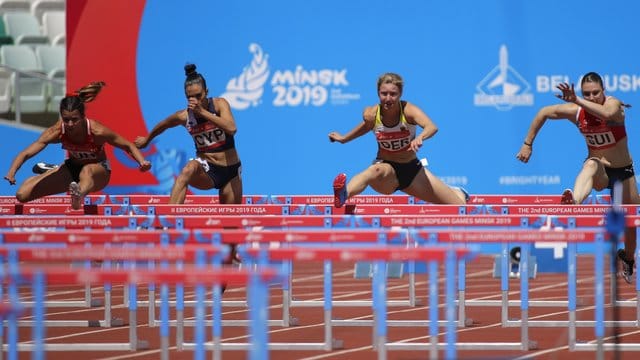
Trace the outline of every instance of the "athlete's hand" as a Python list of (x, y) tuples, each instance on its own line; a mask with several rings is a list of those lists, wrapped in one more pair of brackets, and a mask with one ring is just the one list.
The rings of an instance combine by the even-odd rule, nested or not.
[(417, 152), (422, 145), (423, 145), (423, 141), (421, 137), (419, 135), (418, 137), (411, 141), (410, 146), (407, 150), (408, 151), (410, 151)]
[(152, 166), (150, 162), (146, 160), (145, 160), (139, 164), (139, 169), (141, 172), (145, 172), (151, 169)]
[(531, 156), (532, 152), (532, 146), (527, 145), (523, 144), (520, 150), (516, 156), (516, 158), (524, 163), (528, 162)]
[(148, 144), (148, 139), (147, 137), (139, 136), (134, 140), (134, 144), (135, 144), (137, 148), (141, 149), (146, 147)]
[(205, 110), (202, 106), (202, 104), (197, 98), (193, 97), (188, 99), (188, 109), (193, 111), (194, 114), (200, 116)]
[(10, 185), (15, 185), (16, 183), (15, 177), (13, 176), (12, 176), (6, 175), (8, 176), (4, 176), (4, 179), (8, 181)]
[(562, 83), (556, 86), (562, 93), (563, 94), (558, 94), (555, 96), (567, 102), (575, 102), (577, 98), (574, 88), (574, 84), (569, 85), (568, 83)]
[(336, 132), (332, 132), (327, 136), (329, 136), (329, 140), (332, 142), (336, 142), (336, 141), (340, 143), (344, 143), (344, 136)]

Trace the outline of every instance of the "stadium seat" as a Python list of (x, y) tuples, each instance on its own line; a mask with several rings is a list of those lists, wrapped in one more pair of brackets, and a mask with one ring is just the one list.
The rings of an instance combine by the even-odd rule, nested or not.
[(65, 4), (64, 0), (32, 0), (30, 6), (30, 11), (36, 18), (41, 24), (44, 24), (43, 17), (45, 13), (50, 11), (61, 12), (65, 12)]
[(15, 70), (11, 75), (11, 86), (14, 100), (11, 106), (12, 111), (16, 111), (16, 99), (19, 95), (20, 107), (20, 111), (24, 113), (41, 113), (46, 111), (47, 99), (47, 86), (46, 76), (39, 66), (36, 55), (32, 47), (28, 45), (5, 45), (0, 48), (0, 59), (2, 64), (10, 67), (21, 72), (27, 72), (42, 76), (40, 77), (29, 76), (26, 74), (18, 74)]
[(5, 45), (13, 44), (13, 38), (7, 34), (4, 22), (1, 17), (0, 19), (0, 46)]
[(49, 44), (49, 38), (41, 33), (40, 24), (36, 18), (29, 12), (7, 12), (3, 14), (3, 18), (7, 33), (13, 38), (16, 45), (25, 44)]
[(30, 1), (26, 0), (0, 0), (0, 13), (11, 12), (29, 12), (31, 5)]
[(48, 99), (47, 112), (58, 112), (59, 108), (59, 103), (65, 95), (66, 83), (66, 49), (64, 45), (39, 45), (35, 47), (35, 52), (41, 68), (47, 76), (47, 77), (53, 81), (47, 85), (48, 95)]
[(64, 44), (66, 40), (66, 31), (65, 16), (65, 12), (61, 11), (48, 11), (43, 14), (42, 18), (42, 22), (43, 34), (48, 37), (52, 45)]
[(9, 112), (11, 108), (11, 101), (12, 97), (11, 90), (11, 72), (4, 68), (0, 68), (0, 114), (5, 114)]

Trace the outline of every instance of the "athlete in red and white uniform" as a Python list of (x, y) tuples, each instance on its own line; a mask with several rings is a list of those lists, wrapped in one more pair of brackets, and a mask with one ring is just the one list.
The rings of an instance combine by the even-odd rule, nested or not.
[[(587, 159), (575, 180), (573, 191), (569, 189), (565, 190), (561, 198), (561, 204), (581, 204), (593, 189), (599, 191), (607, 188), (612, 189), (615, 182), (622, 182), (622, 204), (638, 204), (639, 200), (632, 159), (628, 147), (628, 139), (625, 128), (625, 107), (629, 107), (615, 97), (606, 96), (602, 78), (596, 72), (590, 72), (583, 77), (581, 83), (582, 97), (576, 96), (573, 85), (565, 84), (557, 85), (562, 94), (556, 95), (567, 103), (543, 107), (535, 116), (522, 146), (516, 157), (526, 163), (531, 158), (533, 141), (547, 119), (567, 119), (576, 124), (580, 132), (584, 136), (588, 151)], [(625, 234), (625, 249), (620, 249), (619, 256), (625, 262), (622, 274), (626, 281), (630, 283), (633, 270), (633, 260), (636, 247), (636, 228), (628, 228)]]
[(122, 149), (130, 154), (140, 165), (140, 171), (148, 171), (151, 165), (142, 155), (135, 145), (97, 121), (88, 119), (85, 114), (85, 103), (94, 100), (105, 83), (97, 81), (84, 87), (74, 94), (69, 95), (62, 99), (60, 105), (60, 119), (52, 126), (44, 131), (38, 139), (17, 155), (5, 177), (11, 184), (15, 184), (15, 174), (25, 161), (43, 150), (48, 144), (61, 143), (63, 149), (67, 150), (67, 158), (62, 165), (51, 169), (41, 174), (26, 179), (19, 188), (16, 194), (17, 199), (21, 202), (27, 202), (45, 196), (64, 192), (68, 190), (72, 198), (71, 204), (74, 209), (79, 209), (82, 205), (82, 200), (86, 194), (102, 190), (108, 184), (111, 172), (104, 149), (104, 144), (108, 143)]
[(172, 189), (169, 204), (184, 204), (188, 185), (202, 190), (219, 189), (219, 199), (222, 204), (237, 204), (242, 202), (241, 163), (235, 147), (234, 136), (237, 130), (234, 118), (229, 103), (223, 98), (207, 98), (208, 91), (204, 77), (196, 71), (196, 66), (192, 64), (185, 65), (186, 78), (184, 87), (186, 96), (188, 101), (187, 108), (177, 111), (155, 125), (148, 135), (136, 138), (135, 143), (139, 148), (144, 148), (157, 136), (169, 128), (184, 125), (194, 141), (197, 156), (186, 164), (177, 178)]
[[(391, 194), (398, 190), (430, 203), (449, 204), (464, 204), (469, 196), (463, 189), (450, 187), (434, 175), (421, 164), (416, 155), (424, 140), (431, 138), (439, 130), (430, 118), (416, 105), (400, 100), (403, 88), (403, 80), (399, 75), (392, 73), (385, 73), (378, 80), (378, 92), (380, 103), (364, 109), (362, 122), (345, 135), (335, 132), (329, 134), (330, 141), (335, 142), (346, 143), (373, 130), (378, 146), (378, 151), (374, 163), (362, 172), (356, 175), (347, 183), (345, 174), (339, 174), (334, 181), (335, 207), (341, 207), (347, 199), (361, 193), (369, 186), (381, 194)], [(416, 129), (419, 125), (423, 130), (416, 135)]]

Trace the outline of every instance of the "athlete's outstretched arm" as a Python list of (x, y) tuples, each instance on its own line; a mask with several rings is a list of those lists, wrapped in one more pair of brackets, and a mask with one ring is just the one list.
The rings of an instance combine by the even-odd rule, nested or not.
[(139, 148), (145, 148), (154, 138), (162, 133), (166, 130), (170, 128), (175, 127), (182, 124), (186, 121), (186, 110), (180, 110), (164, 119), (155, 125), (152, 129), (147, 136), (139, 136), (134, 140), (134, 144)]
[(547, 119), (567, 119), (575, 122), (575, 117), (577, 113), (578, 106), (572, 103), (566, 103), (568, 104), (563, 104), (547, 106), (538, 111), (531, 123), (526, 136), (516, 157), (520, 161), (527, 163), (532, 155), (533, 143), (538, 133), (545, 123)]
[(44, 149), (48, 144), (60, 142), (59, 138), (61, 133), (61, 123), (59, 120), (57, 123), (47, 129), (40, 135), (38, 139), (23, 150), (15, 157), (7, 173), (4, 178), (12, 185), (15, 185), (15, 175), (18, 170), (24, 163), (26, 161), (34, 156)]
[(329, 133), (329, 139), (332, 143), (336, 141), (342, 143), (346, 143), (363, 135), (370, 131), (373, 127), (375, 123), (375, 107), (372, 108), (366, 108), (363, 113), (363, 121), (357, 125), (350, 131), (347, 134), (343, 135), (337, 132), (333, 132)]

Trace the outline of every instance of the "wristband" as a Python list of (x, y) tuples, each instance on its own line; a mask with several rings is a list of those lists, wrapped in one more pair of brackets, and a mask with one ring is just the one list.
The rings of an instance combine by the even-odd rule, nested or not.
[(525, 140), (524, 143), (523, 141), (524, 145), (526, 145), (530, 147), (532, 147), (532, 143), (527, 143)]

